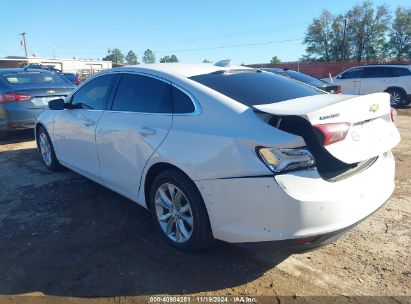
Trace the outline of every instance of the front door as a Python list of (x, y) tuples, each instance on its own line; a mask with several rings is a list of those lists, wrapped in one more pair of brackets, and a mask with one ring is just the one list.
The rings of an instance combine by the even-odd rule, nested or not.
[(133, 199), (137, 198), (142, 173), (147, 162), (154, 152), (165, 138), (172, 124), (172, 113), (171, 84), (158, 78), (140, 74), (124, 73), (121, 78), (110, 110), (104, 112), (98, 124), (96, 135), (97, 148), (100, 162), (100, 175), (103, 182), (129, 198)]
[(116, 76), (112, 74), (100, 76), (88, 82), (72, 95), (69, 101), (69, 109), (66, 109), (57, 114), (54, 127), (55, 144), (59, 160), (64, 164), (91, 177), (95, 178), (99, 178), (99, 165), (95, 141), (95, 134), (97, 125), (106, 107), (111, 90), (110, 89)]
[(336, 84), (337, 84), (341, 85), (342, 93), (345, 94), (358, 95), (360, 94), (361, 82), (363, 78), (364, 74), (364, 68), (360, 67), (356, 67), (351, 69), (350, 69), (342, 74), (338, 77), (336, 79)]

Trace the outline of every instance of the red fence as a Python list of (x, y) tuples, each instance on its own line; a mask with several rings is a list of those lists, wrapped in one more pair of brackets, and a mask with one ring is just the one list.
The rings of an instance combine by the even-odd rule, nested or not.
[[(257, 68), (286, 68), (298, 71), (302, 73), (310, 75), (317, 78), (324, 78), (329, 76), (329, 72), (333, 76), (345, 70), (354, 66), (370, 64), (377, 64), (380, 62), (370, 62), (372, 61), (364, 62), (351, 62), (345, 61), (343, 62), (289, 62), (278, 64), (272, 64), (268, 63), (264, 64), (252, 64), (246, 66)], [(402, 62), (396, 61), (391, 61), (384, 64), (411, 64), (411, 61)]]

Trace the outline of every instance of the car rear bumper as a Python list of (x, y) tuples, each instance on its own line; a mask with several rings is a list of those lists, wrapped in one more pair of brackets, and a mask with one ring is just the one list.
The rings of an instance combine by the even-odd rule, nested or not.
[(0, 105), (0, 130), (5, 131), (9, 131), (22, 129), (33, 128), (35, 123), (36, 119), (44, 109), (42, 108), (27, 108), (21, 104), (17, 103), (8, 103)]
[(391, 195), (394, 189), (394, 158), (390, 151), (379, 157), (375, 163), (366, 170), (346, 179), (336, 182), (329, 182), (322, 179), (316, 170), (310, 170), (298, 171), (272, 177), (253, 177), (196, 181), (197, 185), (204, 199), (210, 218), (210, 223), (215, 238), (233, 243), (260, 242), (288, 240), (294, 240), (333, 234), (348, 228), (370, 215), (385, 203)]
[(301, 253), (309, 251), (314, 250), (320, 247), (325, 246), (334, 242), (344, 234), (356, 226), (376, 212), (386, 204), (384, 203), (378, 208), (373, 212), (359, 221), (347, 227), (337, 230), (322, 234), (316, 235), (300, 238), (275, 241), (253, 242), (237, 243), (237, 245), (247, 249), (260, 252), (265, 251), (263, 252), (290, 253)]

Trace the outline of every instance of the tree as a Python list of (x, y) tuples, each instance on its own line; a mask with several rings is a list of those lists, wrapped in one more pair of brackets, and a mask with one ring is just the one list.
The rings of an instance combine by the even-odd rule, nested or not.
[(115, 63), (122, 64), (124, 63), (124, 56), (120, 50), (121, 49), (115, 48), (113, 50), (109, 49), (108, 51), (108, 55), (102, 59), (105, 61), (111, 61)]
[(201, 62), (204, 63), (210, 63), (212, 62), (207, 59), (205, 59)]
[(333, 40), (333, 29), (332, 25), (335, 20), (335, 18), (329, 10), (323, 10), (318, 18), (314, 18), (313, 22), (309, 26), (307, 30), (305, 38), (303, 43), (307, 45), (306, 52), (310, 58), (325, 61), (330, 61), (335, 59), (332, 53), (332, 45), (331, 41)]
[(398, 60), (411, 58), (411, 8), (405, 8), (399, 6), (395, 11), (394, 15), (394, 19), (389, 29), (389, 43), (390, 53)]
[(271, 60), (270, 61), (271, 64), (280, 64), (281, 62), (281, 61), (277, 56), (273, 56)]
[[(302, 61), (337, 61), (341, 59), (343, 43), (344, 17), (343, 15), (334, 16), (329, 10), (323, 10), (318, 18), (315, 18), (308, 28), (303, 43), (307, 45), (306, 51), (306, 55), (302, 56)], [(349, 45), (345, 42), (344, 47), (345, 58), (347, 57), (349, 50)]]
[(144, 53), (142, 60), (143, 62), (147, 64), (151, 63), (155, 63), (156, 59), (155, 55), (153, 51), (149, 49), (147, 49)]
[(374, 10), (372, 2), (367, 0), (361, 4), (355, 5), (352, 9), (347, 12), (346, 16), (349, 21), (349, 25), (347, 28), (347, 37), (350, 42), (350, 47), (354, 50), (353, 57), (358, 63), (364, 59), (371, 60), (376, 60), (384, 58), (384, 48), (386, 43), (385, 38), (390, 18), (387, 7), (385, 5), (379, 6)]
[(179, 62), (178, 58), (174, 55), (169, 56), (167, 55), (161, 58), (160, 59), (160, 63), (178, 62)]
[(128, 65), (135, 65), (139, 64), (137, 55), (136, 55), (134, 51), (130, 50), (127, 54), (125, 58), (126, 61)]

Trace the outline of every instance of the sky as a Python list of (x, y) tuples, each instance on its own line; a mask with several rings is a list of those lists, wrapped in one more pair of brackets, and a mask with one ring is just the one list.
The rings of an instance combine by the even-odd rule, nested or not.
[[(68, 58), (101, 59), (107, 55), (108, 48), (118, 48), (125, 54), (130, 50), (135, 51), (140, 61), (145, 50), (149, 48), (156, 54), (157, 60), (162, 56), (175, 54), (181, 62), (200, 62), (206, 58), (212, 62), (229, 58), (236, 64), (246, 64), (268, 62), (275, 55), (284, 62), (298, 60), (305, 50), (302, 40), (309, 23), (320, 14), (322, 9), (327, 9), (336, 14), (343, 13), (361, 1), (349, 0), (317, 0), (313, 1), (293, 0), (284, 1), (272, 0), (210, 0), (204, 1), (172, 0), (109, 0), (0, 0), (0, 6), (3, 13), (0, 19), (0, 57), (11, 56), (24, 56), (24, 50), (20, 44), (21, 37), (18, 33), (26, 32), (27, 44), (29, 55), (35, 54), (42, 57), (53, 58), (53, 50), (57, 58)], [(409, 0), (373, 0), (375, 5), (387, 4), (392, 12), (398, 5), (410, 6)]]

